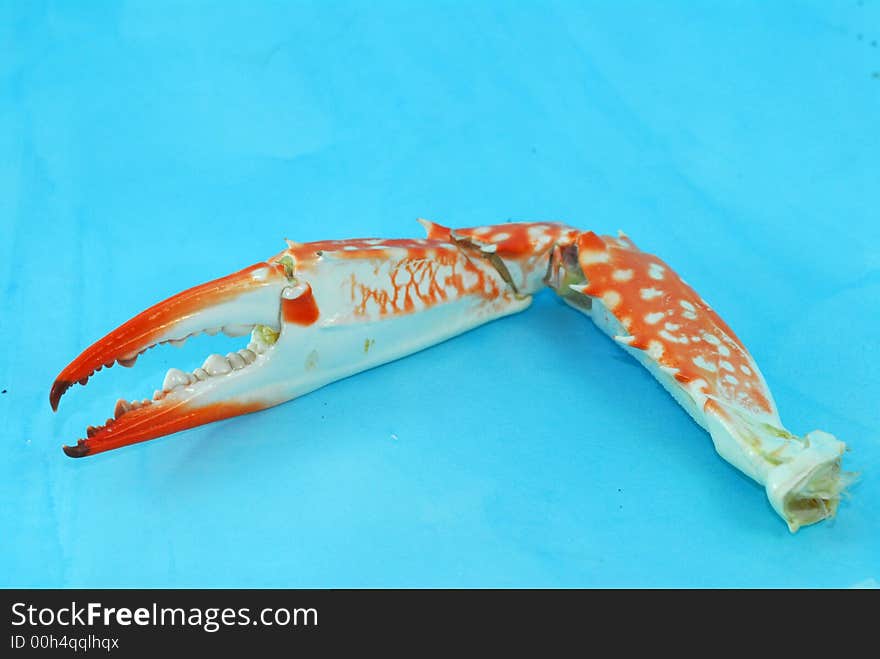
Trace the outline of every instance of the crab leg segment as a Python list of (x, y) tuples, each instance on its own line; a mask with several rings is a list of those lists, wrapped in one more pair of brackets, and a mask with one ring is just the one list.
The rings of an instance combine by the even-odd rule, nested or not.
[(834, 515), (842, 491), (852, 476), (840, 472), (840, 459), (846, 446), (829, 434), (816, 430), (801, 438), (784, 429), (770, 391), (756, 364), (740, 340), (714, 310), (662, 260), (637, 248), (627, 236), (610, 237), (584, 231), (569, 245), (561, 244), (554, 254), (549, 283), (574, 307), (591, 316), (598, 326), (647, 368), (703, 428), (709, 431), (719, 455), (764, 486), (771, 504), (787, 523), (791, 531)]

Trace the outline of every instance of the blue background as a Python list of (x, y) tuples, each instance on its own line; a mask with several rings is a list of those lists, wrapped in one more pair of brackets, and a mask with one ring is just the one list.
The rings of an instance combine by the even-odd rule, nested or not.
[[(38, 586), (876, 586), (880, 573), (880, 405), (878, 333), (880, 329), (880, 1), (815, 2), (560, 2), (2, 3), (0, 14), (0, 262), (2, 277), (0, 396), (0, 585)], [(552, 219), (603, 232), (625, 229), (639, 245), (670, 262), (735, 328), (761, 365), (790, 430), (828, 429), (852, 446), (845, 463), (864, 475), (836, 520), (790, 535), (758, 487), (719, 459), (707, 437), (640, 366), (549, 292), (538, 295), (532, 308), (395, 363), (352, 377), (278, 408), (84, 460), (68, 460), (59, 449), (108, 416), (117, 397), (149, 397), (170, 365), (193, 369), (209, 353), (242, 341), (204, 338), (151, 351), (131, 370), (115, 368), (70, 391), (54, 415), (46, 398), (55, 375), (84, 347), (133, 314), (174, 292), (269, 257), (291, 239), (420, 236), (419, 215), (454, 226)]]

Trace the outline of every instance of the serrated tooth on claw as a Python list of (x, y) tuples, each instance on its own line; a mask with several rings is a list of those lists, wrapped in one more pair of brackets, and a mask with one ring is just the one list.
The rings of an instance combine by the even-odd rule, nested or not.
[(207, 379), (210, 375), (202, 368), (196, 368), (192, 374), (197, 381), (203, 381)]
[(205, 333), (210, 336), (214, 336), (218, 334), (221, 330), (221, 328), (217, 327), (218, 328), (205, 329), (204, 332)]
[(247, 364), (253, 363), (256, 359), (256, 353), (248, 349), (243, 349), (238, 351), (238, 353)]
[(230, 324), (222, 327), (222, 332), (226, 335), (232, 337), (237, 337), (244, 336), (250, 333), (253, 328), (253, 325), (237, 324)]
[(176, 387), (182, 385), (190, 384), (189, 376), (181, 370), (176, 368), (170, 368), (167, 372), (164, 379), (162, 387), (164, 391), (170, 391)]
[(226, 355), (226, 359), (233, 369), (238, 370), (244, 368), (247, 364), (241, 355), (236, 352), (231, 352)]
[(114, 411), (114, 417), (118, 419), (118, 418), (131, 409), (131, 405), (123, 399), (119, 399), (116, 403)]
[(211, 354), (205, 361), (201, 367), (210, 375), (219, 375), (226, 374), (232, 371), (232, 366), (222, 355), (216, 354)]

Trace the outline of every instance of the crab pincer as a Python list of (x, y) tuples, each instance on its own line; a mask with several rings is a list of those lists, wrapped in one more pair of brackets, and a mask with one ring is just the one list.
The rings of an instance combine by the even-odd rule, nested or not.
[(56, 410), (63, 394), (76, 382), (85, 384), (96, 371), (115, 362), (131, 367), (142, 352), (159, 343), (179, 343), (196, 334), (223, 332), (232, 336), (251, 335), (245, 347), (225, 356), (213, 354), (192, 372), (171, 368), (151, 400), (119, 401), (107, 424), (88, 428), (86, 437), (63, 449), (70, 457), (82, 457), (167, 435), (196, 426), (277, 405), (339, 379), (419, 350), (493, 319), (524, 309), (531, 300), (515, 294), (488, 260), (472, 257), (448, 240), (416, 239), (353, 239), (300, 244), (289, 242), (287, 249), (266, 261), (175, 295), (147, 309), (89, 347), (59, 374), (50, 391), (50, 405)]

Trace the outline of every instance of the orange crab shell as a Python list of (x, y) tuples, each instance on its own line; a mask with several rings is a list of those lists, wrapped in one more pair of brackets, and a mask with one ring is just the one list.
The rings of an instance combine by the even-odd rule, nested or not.
[(578, 262), (588, 283), (578, 291), (601, 300), (606, 308), (617, 318), (630, 335), (620, 340), (631, 347), (646, 351), (660, 365), (672, 370), (678, 383), (699, 385), (705, 395), (762, 415), (775, 416), (776, 410), (767, 386), (755, 363), (738, 337), (701, 296), (694, 291), (670, 266), (656, 256), (642, 251), (623, 233), (616, 237), (598, 235), (588, 230), (577, 237)]

